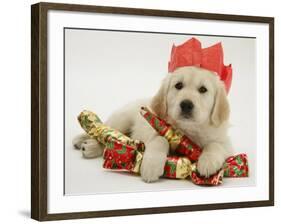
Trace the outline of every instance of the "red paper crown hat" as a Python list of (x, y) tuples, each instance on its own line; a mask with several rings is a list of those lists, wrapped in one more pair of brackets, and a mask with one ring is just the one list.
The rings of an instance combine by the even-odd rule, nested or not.
[(231, 64), (225, 67), (223, 60), (223, 49), (221, 43), (216, 44), (207, 48), (201, 48), (201, 42), (195, 38), (192, 38), (187, 41), (181, 45), (177, 46), (173, 45), (171, 52), (171, 57), (169, 62), (168, 67), (169, 72), (173, 72), (177, 68), (185, 66), (197, 66), (215, 72), (225, 84), (226, 91), (229, 92), (232, 80), (232, 69)]

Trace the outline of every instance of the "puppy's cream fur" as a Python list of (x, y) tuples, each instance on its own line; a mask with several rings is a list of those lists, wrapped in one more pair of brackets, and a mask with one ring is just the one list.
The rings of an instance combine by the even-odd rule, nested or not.
[[(198, 163), (198, 170), (201, 175), (208, 176), (212, 175), (222, 166), (225, 159), (232, 154), (232, 147), (227, 132), (230, 109), (223, 83), (219, 79), (217, 75), (208, 70), (191, 66), (179, 68), (165, 77), (159, 90), (153, 98), (145, 100), (139, 100), (124, 107), (114, 112), (106, 122), (106, 124), (124, 133), (129, 133), (132, 138), (141, 140), (145, 143), (146, 147), (141, 167), (141, 173), (142, 179), (146, 182), (154, 182), (163, 174), (166, 157), (169, 151), (169, 145), (166, 139), (158, 135), (154, 129), (146, 122), (139, 112), (141, 106), (148, 106), (158, 115), (180, 130), (196, 143), (203, 148), (203, 152), (200, 157)], [(96, 157), (102, 155), (102, 146), (93, 139), (89, 139), (84, 135), (80, 135), (72, 141), (75, 147), (81, 149), (85, 157)], [(186, 118), (182, 115), (180, 104), (183, 100), (189, 100), (193, 102), (194, 106), (191, 117)], [(208, 91), (201, 94), (198, 90), (201, 86), (205, 86)], [(179, 90), (174, 87), (179, 82), (183, 83), (183, 88)]]

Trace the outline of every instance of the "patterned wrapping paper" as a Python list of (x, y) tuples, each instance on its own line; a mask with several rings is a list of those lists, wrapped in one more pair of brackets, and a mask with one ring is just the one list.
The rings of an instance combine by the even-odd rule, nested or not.
[(138, 149), (132, 146), (126, 145), (117, 141), (114, 141), (109, 144), (105, 147), (103, 157), (104, 159), (103, 168), (108, 169), (126, 170), (131, 172), (138, 173), (140, 172), (140, 168), (143, 157), (144, 150), (141, 148)]
[(138, 140), (134, 140), (132, 139), (120, 132), (103, 124), (99, 117), (94, 113), (90, 111), (84, 110), (79, 114), (78, 119), (79, 122), (81, 126), (89, 136), (96, 139), (101, 143), (104, 145), (111, 144), (115, 140), (124, 144), (130, 146), (140, 149), (144, 149), (144, 143)]
[[(139, 169), (142, 158), (142, 153), (145, 147), (143, 142), (138, 140), (134, 140), (130, 138), (124, 134), (103, 124), (99, 117), (94, 113), (90, 111), (84, 110), (78, 115), (78, 120), (81, 126), (90, 137), (96, 139), (105, 146), (104, 155), (105, 160), (103, 164), (104, 168), (133, 170), (134, 171)], [(138, 163), (135, 163), (135, 158), (137, 158)]]
[[(216, 173), (209, 177), (204, 177), (199, 174), (196, 167), (198, 163), (192, 163), (187, 157), (177, 156), (168, 156), (165, 163), (163, 177), (167, 178), (176, 179), (191, 179), (192, 182), (197, 185), (211, 185), (213, 186), (221, 184), (223, 177), (248, 177), (248, 165), (247, 158), (246, 154), (238, 154), (238, 155), (229, 157), (225, 162), (222, 169)], [(141, 152), (131, 147), (126, 147), (119, 143), (115, 143), (118, 145), (112, 145), (112, 148), (105, 148), (104, 158), (104, 162), (103, 167), (107, 169), (124, 170), (129, 171), (135, 173), (140, 173), (140, 167), (143, 157), (144, 150)], [(238, 166), (237, 161), (240, 161)], [(233, 169), (236, 172), (232, 172)]]
[[(83, 128), (89, 136), (97, 139), (101, 143), (105, 145), (105, 148), (103, 156), (104, 160), (103, 166), (105, 169), (124, 170), (139, 174), (145, 148), (143, 142), (136, 140), (134, 140), (123, 134), (103, 124), (96, 114), (89, 111), (84, 111), (78, 116), (78, 120)], [(222, 183), (223, 176), (230, 177), (244, 177), (248, 176), (248, 163), (246, 154), (239, 154), (239, 155), (228, 158), (222, 169), (208, 178), (200, 176), (196, 168), (196, 162), (192, 162), (187, 156), (168, 156), (165, 164), (163, 177), (175, 179), (183, 179), (190, 178), (193, 183), (199, 185), (217, 185)], [(160, 126), (165, 128), (165, 124)]]
[(159, 134), (160, 135), (166, 138), (170, 145), (170, 149), (176, 154), (188, 157), (191, 161), (197, 161), (199, 157), (202, 152), (202, 150), (198, 145), (193, 142), (187, 137), (179, 131), (175, 129), (169, 124), (164, 120), (153, 114), (148, 108), (144, 107), (142, 107), (140, 112), (141, 114), (145, 119)]
[(249, 169), (247, 155), (245, 154), (240, 154), (238, 155), (229, 157), (223, 167), (224, 173), (224, 177), (248, 177), (249, 173)]
[(168, 178), (179, 179), (184, 179), (190, 176), (192, 172), (196, 170), (196, 167), (194, 163), (193, 165), (189, 159), (185, 157), (173, 156), (168, 156), (166, 162), (164, 169), (164, 172), (163, 176)]
[(209, 177), (201, 177), (198, 172), (194, 172), (191, 174), (191, 178), (192, 182), (196, 184), (197, 185), (206, 185), (215, 186), (221, 184), (222, 184), (223, 175), (224, 171), (223, 170), (219, 170), (218, 172)]
[(104, 159), (103, 167), (105, 168), (130, 170), (134, 168), (136, 155), (136, 148), (133, 147), (128, 145), (125, 145), (121, 143), (116, 141), (106, 145), (108, 146), (105, 148), (103, 156), (105, 160)]

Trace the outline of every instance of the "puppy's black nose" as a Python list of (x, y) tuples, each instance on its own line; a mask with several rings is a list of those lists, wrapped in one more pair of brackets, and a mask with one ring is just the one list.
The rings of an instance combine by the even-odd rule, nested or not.
[(180, 105), (182, 112), (186, 114), (190, 114), (194, 107), (194, 105), (192, 101), (188, 100), (183, 100), (180, 104)]

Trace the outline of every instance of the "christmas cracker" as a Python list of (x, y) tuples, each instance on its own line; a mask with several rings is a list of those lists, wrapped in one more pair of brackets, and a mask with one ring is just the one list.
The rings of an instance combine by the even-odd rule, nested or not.
[(148, 108), (144, 107), (142, 107), (140, 112), (141, 114), (145, 119), (159, 134), (160, 135), (166, 138), (170, 146), (170, 149), (177, 154), (182, 155), (187, 157), (192, 161), (197, 161), (202, 152), (202, 150), (198, 145), (193, 142), (186, 136), (178, 130), (175, 129), (169, 124), (164, 120), (152, 113)]
[[(78, 121), (89, 136), (96, 139), (101, 143), (105, 145), (104, 155), (103, 153), (104, 160), (103, 167), (109, 169), (126, 170), (135, 173), (140, 173), (140, 169), (144, 151), (145, 149), (144, 143), (140, 141), (132, 139), (122, 133), (103, 124), (95, 113), (88, 111), (83, 111), (78, 117)], [(232, 177), (248, 176), (248, 170), (247, 157), (245, 154), (241, 154), (234, 157), (231, 157), (227, 160), (222, 169), (215, 174), (207, 178), (205, 177), (201, 177), (197, 171), (196, 164), (189, 159), (187, 155), (197, 155), (199, 151), (195, 153), (191, 149), (191, 153), (189, 152), (183, 156), (168, 156), (165, 164), (163, 177), (181, 179), (190, 178), (193, 183), (200, 185), (217, 185), (221, 183), (223, 176)], [(177, 149), (180, 142), (184, 139), (182, 135), (177, 135), (173, 139), (174, 133), (165, 136), (173, 136), (168, 138), (172, 143), (177, 143), (172, 145)], [(163, 129), (171, 130), (170, 126), (165, 123), (161, 120), (156, 121), (154, 118), (154, 123), (163, 122), (157, 127), (164, 127), (161, 129), (164, 137), (167, 132)], [(198, 148), (194, 147), (192, 149), (198, 150)], [(153, 114), (149, 114), (149, 116), (154, 116)], [(192, 156), (190, 157), (194, 159), (196, 157)], [(148, 119), (152, 121), (152, 118)]]

